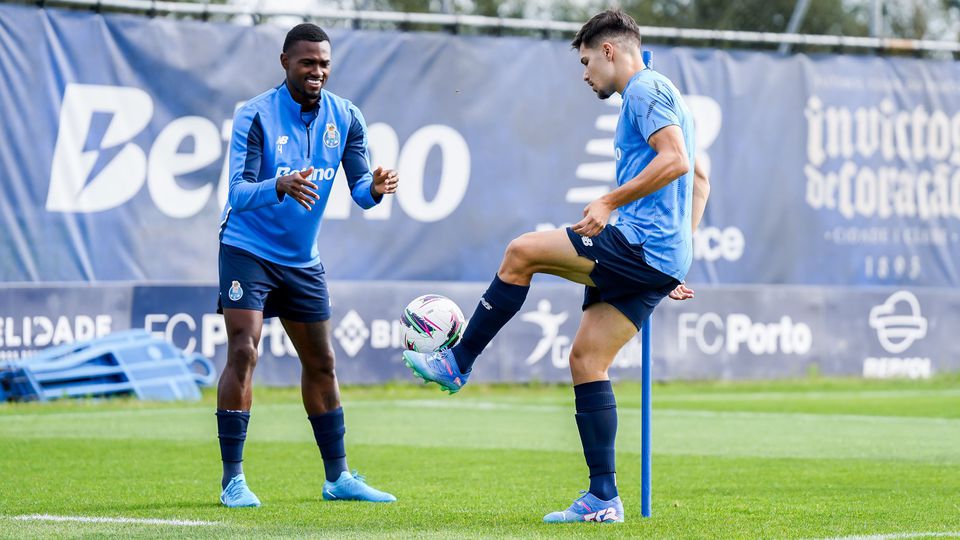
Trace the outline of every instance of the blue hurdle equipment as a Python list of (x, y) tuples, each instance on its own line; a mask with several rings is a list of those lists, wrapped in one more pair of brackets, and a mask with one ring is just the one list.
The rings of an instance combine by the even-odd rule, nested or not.
[(198, 385), (211, 385), (216, 378), (216, 370), (209, 360), (198, 354), (186, 354), (168, 342), (154, 337), (142, 329), (115, 333), (93, 340), (50, 347), (29, 358), (0, 364), (0, 392), (10, 399), (18, 401), (48, 400), (66, 397), (103, 397), (117, 395), (133, 395), (142, 400), (196, 400), (201, 397)]

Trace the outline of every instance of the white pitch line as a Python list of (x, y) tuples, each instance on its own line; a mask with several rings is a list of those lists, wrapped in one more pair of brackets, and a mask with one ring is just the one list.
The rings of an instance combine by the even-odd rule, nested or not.
[(939, 537), (954, 538), (960, 538), (960, 531), (956, 532), (913, 532), (867, 535), (862, 535), (822, 538), (812, 540), (897, 540), (904, 539), (927, 538)]
[(111, 517), (79, 516), (61, 516), (42, 514), (13, 516), (9, 518), (21, 521), (42, 521), (65, 522), (100, 523), (138, 524), (159, 525), (188, 526), (207, 526), (220, 525), (220, 522), (212, 522), (192, 520), (176, 520), (141, 518)]

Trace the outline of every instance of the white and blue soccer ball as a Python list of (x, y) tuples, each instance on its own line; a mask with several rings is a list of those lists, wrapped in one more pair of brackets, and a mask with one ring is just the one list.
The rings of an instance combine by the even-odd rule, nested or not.
[(456, 303), (444, 296), (433, 294), (428, 294), (419, 297), (410, 302), (404, 310), (401, 319), (405, 347), (410, 350), (426, 353), (440, 351), (454, 346), (460, 340), (465, 324), (464, 315)]

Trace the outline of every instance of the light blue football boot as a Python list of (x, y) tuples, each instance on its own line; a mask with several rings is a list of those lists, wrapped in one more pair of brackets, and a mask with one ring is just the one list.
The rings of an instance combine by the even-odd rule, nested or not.
[(573, 504), (566, 510), (548, 513), (542, 520), (547, 523), (597, 522), (623, 523), (624, 518), (623, 506), (619, 495), (608, 501), (603, 501), (586, 491), (581, 491), (581, 496), (574, 500)]
[(414, 373), (418, 377), (427, 382), (434, 382), (451, 395), (459, 391), (467, 382), (470, 372), (462, 374), (451, 350), (446, 349), (442, 351), (428, 354), (411, 351), (403, 351), (403, 361)]
[(328, 481), (324, 482), (322, 495), (324, 500), (334, 500), (378, 502), (396, 502), (396, 497), (391, 494), (380, 491), (366, 484), (364, 477), (356, 472), (343, 471), (337, 481), (332, 483)]
[(231, 508), (244, 507), (258, 507), (262, 504), (257, 497), (249, 488), (246, 483), (244, 473), (233, 477), (223, 491), (220, 497), (221, 504)]

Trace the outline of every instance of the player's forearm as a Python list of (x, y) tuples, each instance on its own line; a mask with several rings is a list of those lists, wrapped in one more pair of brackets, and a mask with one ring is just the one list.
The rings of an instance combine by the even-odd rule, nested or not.
[(703, 219), (703, 212), (707, 207), (707, 199), (710, 195), (710, 183), (698, 189), (698, 185), (694, 184), (693, 189), (693, 210), (690, 215), (693, 226), (693, 232), (697, 232), (697, 227), (700, 226), (700, 220)]
[(697, 162), (694, 171), (694, 179), (692, 203), (692, 214), (691, 218), (692, 230), (695, 233), (702, 218), (710, 192), (710, 188), (709, 179), (700, 162)]
[(351, 179), (351, 171), (345, 169), (352, 199), (363, 209), (369, 209), (379, 203), (382, 198), (374, 189), (372, 173), (368, 173), (355, 179)]
[(698, 175), (695, 179), (693, 193), (691, 222), (692, 220), (692, 229), (695, 233), (703, 215), (710, 192), (710, 185), (706, 178)]
[(372, 173), (367, 152), (365, 146), (351, 141), (345, 150), (341, 162), (353, 200), (363, 209), (370, 209), (381, 201), (382, 195), (375, 192)]
[(250, 210), (279, 203), (283, 199), (276, 189), (277, 177), (259, 182), (251, 182), (240, 178), (230, 183), (228, 194), (228, 201), (231, 208), (235, 211), (241, 211)]
[(604, 198), (612, 208), (618, 208), (657, 191), (688, 172), (689, 164), (686, 156), (676, 153), (660, 153), (634, 178), (604, 196)]
[(347, 142), (341, 159), (341, 163), (354, 201), (363, 209), (369, 209), (378, 204), (382, 199), (382, 195), (376, 192), (373, 180), (365, 125), (359, 110), (354, 108), (354, 117), (349, 129)]

